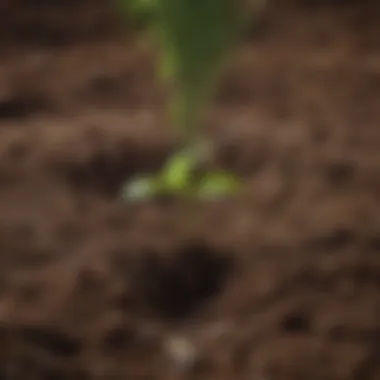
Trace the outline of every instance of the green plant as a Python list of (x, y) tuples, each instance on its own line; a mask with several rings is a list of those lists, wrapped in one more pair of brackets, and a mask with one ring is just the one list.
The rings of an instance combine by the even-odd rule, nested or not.
[(233, 174), (222, 170), (213, 172), (199, 172), (202, 163), (210, 152), (208, 143), (202, 140), (201, 125), (204, 112), (214, 93), (224, 66), (238, 40), (239, 35), (246, 22), (246, 12), (240, 1), (232, 0), (121, 0), (121, 4), (128, 12), (148, 22), (153, 37), (157, 38), (160, 48), (158, 71), (160, 78), (170, 85), (171, 92), (168, 106), (172, 124), (181, 131), (184, 147), (177, 153), (172, 155), (161, 171), (153, 175), (141, 176), (127, 183), (123, 189), (123, 196), (128, 199), (147, 198), (162, 194), (177, 194), (204, 198), (221, 196), (231, 194), (239, 188), (240, 182)]

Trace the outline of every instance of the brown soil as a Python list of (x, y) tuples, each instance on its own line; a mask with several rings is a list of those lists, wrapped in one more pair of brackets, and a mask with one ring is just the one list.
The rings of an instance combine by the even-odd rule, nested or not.
[(272, 1), (258, 32), (249, 36), (229, 72), (211, 112), (208, 131), (218, 147), (217, 162), (242, 174), (247, 180), (247, 191), (237, 198), (193, 206), (175, 202), (126, 205), (117, 197), (121, 183), (137, 171), (157, 169), (175, 143), (160, 114), (161, 97), (154, 81), (150, 54), (134, 46), (123, 34), (111, 9), (99, 1), (36, 1), (16, 0), (2, 2), (0, 12), (0, 343), (0, 379), (55, 379), (214, 379), (297, 380), (380, 379), (380, 190), (380, 52), (379, 3), (375, 1)]

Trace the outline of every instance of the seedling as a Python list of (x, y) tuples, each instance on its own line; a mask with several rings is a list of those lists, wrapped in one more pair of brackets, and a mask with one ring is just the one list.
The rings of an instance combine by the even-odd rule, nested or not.
[(225, 171), (201, 172), (201, 167), (210, 151), (210, 144), (202, 138), (201, 129), (204, 113), (215, 91), (225, 64), (238, 41), (239, 36), (247, 20), (247, 11), (242, 5), (241, 1), (229, 0), (120, 0), (123, 7), (148, 22), (150, 31), (159, 44), (160, 48), (157, 67), (160, 78), (168, 84), (171, 92), (168, 103), (169, 117), (175, 128), (180, 130), (183, 141), (183, 149), (172, 155), (161, 170), (157, 174), (135, 177), (123, 187), (122, 195), (127, 200), (148, 199), (161, 195), (181, 195), (201, 198), (227, 196), (237, 191), (242, 183), (233, 173)]

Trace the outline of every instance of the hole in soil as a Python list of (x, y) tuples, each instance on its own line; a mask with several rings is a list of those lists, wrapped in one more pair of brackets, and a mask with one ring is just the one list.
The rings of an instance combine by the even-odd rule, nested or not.
[(106, 103), (115, 103), (115, 99), (123, 95), (122, 90), (122, 84), (120, 83), (120, 79), (114, 76), (109, 76), (105, 74), (98, 74), (98, 75), (90, 79), (83, 87), (79, 94), (81, 98), (86, 101)]
[(100, 153), (93, 157), (90, 161), (82, 164), (68, 163), (61, 166), (60, 170), (63, 174), (64, 177), (70, 185), (78, 189), (92, 188), (93, 187), (99, 191), (106, 194), (113, 194), (118, 191), (123, 181), (126, 177), (130, 177), (133, 171), (132, 159), (126, 156), (122, 158), (122, 156), (113, 158), (106, 154)]
[(380, 250), (380, 231), (379, 233), (375, 233), (374, 235), (368, 237), (364, 243), (364, 250), (368, 253), (378, 253)]
[(71, 371), (67, 377), (67, 379), (74, 380), (88, 380), (91, 378), (88, 372), (82, 369), (76, 369), (72, 371)]
[(351, 4), (354, 4), (356, 0), (343, 0), (345, 1), (339, 0), (298, 0), (297, 3), (302, 7), (313, 9), (320, 8), (318, 7), (333, 6), (338, 6), (342, 7), (347, 6)]
[[(15, 251), (12, 256), (12, 260), (15, 265), (19, 265), (29, 269), (37, 268), (47, 264), (52, 260), (54, 256), (54, 252), (48, 249), (45, 250), (41, 249), (40, 250), (32, 251), (33, 250), (26, 251), (22, 250), (16, 253)], [(18, 235), (18, 239), (22, 239), (22, 235)], [(25, 238), (24, 245), (27, 241)]]
[(352, 282), (357, 285), (372, 284), (376, 284), (376, 286), (380, 283), (380, 279), (378, 269), (377, 271), (376, 267), (372, 267), (358, 263), (358, 264), (354, 266), (351, 270)]
[(329, 234), (313, 239), (312, 246), (313, 248), (326, 250), (333, 251), (347, 247), (355, 242), (355, 235), (353, 231), (347, 228), (338, 228), (331, 231)]
[(77, 281), (76, 288), (77, 286), (77, 291), (83, 294), (87, 294), (87, 296), (94, 295), (92, 294), (101, 292), (105, 285), (104, 280), (91, 270), (86, 268), (79, 272), (77, 276)]
[(55, 174), (63, 178), (68, 185), (78, 191), (83, 190), (99, 193), (107, 197), (117, 197), (124, 183), (138, 172), (144, 173), (148, 168), (151, 172), (157, 170), (164, 161), (167, 155), (167, 149), (162, 149), (155, 151), (151, 150), (148, 152), (142, 150), (138, 150), (131, 145), (120, 148), (111, 152), (98, 152), (83, 162), (76, 160), (54, 162), (51, 167)]
[(48, 25), (42, 25), (37, 23), (33, 23), (24, 25), (16, 25), (13, 29), (13, 39), (18, 43), (30, 44), (31, 46), (35, 45), (39, 45), (45, 47), (63, 47), (69, 44), (70, 40), (70, 33)]
[(280, 326), (281, 330), (282, 330), (288, 333), (294, 334), (306, 332), (310, 331), (310, 321), (308, 316), (300, 312), (294, 312), (284, 316), (284, 317), (281, 321)]
[(211, 298), (221, 292), (229, 275), (233, 269), (232, 258), (214, 251), (205, 244), (192, 242), (180, 249), (175, 256), (169, 259), (161, 259), (153, 252), (146, 253), (139, 269), (135, 274), (136, 295), (143, 303), (143, 307), (165, 318), (185, 318), (196, 312)]
[(342, 185), (346, 183), (351, 180), (355, 173), (354, 165), (344, 162), (334, 163), (325, 168), (325, 177), (328, 182), (333, 185)]
[(79, 2), (73, 0), (61, 1), (37, 0), (32, 2), (26, 0), (22, 2), (18, 1), (2, 1), (2, 11), (0, 23), (0, 31), (7, 42), (23, 45), (55, 48), (53, 47), (65, 46), (82, 41), (90, 41), (102, 36), (111, 35), (117, 28), (114, 9), (108, 5), (108, 2), (93, 0), (94, 1), (83, 0)]
[(24, 286), (21, 286), (16, 295), (17, 298), (23, 302), (27, 304), (31, 304), (35, 305), (43, 298), (45, 289), (46, 289), (46, 285), (44, 284), (36, 283), (34, 284), (28, 284)]
[(82, 345), (80, 341), (53, 329), (45, 328), (38, 328), (28, 327), (21, 330), (21, 337), (28, 342), (40, 347), (46, 350), (55, 355), (62, 356), (73, 356), (77, 355), (81, 351)]
[(48, 110), (50, 110), (52, 107), (44, 96), (38, 94), (20, 95), (16, 95), (0, 100), (0, 119), (10, 119), (25, 118), (34, 114)]
[[(45, 7), (52, 6), (54, 7), (61, 6), (65, 5), (71, 7), (77, 2), (73, 0), (56, 0), (52, 2), (51, 0), (34, 0), (33, 3), (33, 7)], [(32, 6), (29, 0), (19, 0), (17, 5), (21, 5), (24, 7)]]
[(42, 378), (45, 380), (64, 380), (68, 378), (66, 373), (63, 371), (59, 369), (51, 369), (49, 370), (45, 370), (43, 374), (42, 373)]
[(112, 355), (116, 352), (125, 349), (129, 347), (133, 344), (135, 340), (135, 336), (134, 332), (130, 329), (123, 327), (117, 327), (111, 329), (106, 333), (101, 342), (101, 350), (106, 354)]

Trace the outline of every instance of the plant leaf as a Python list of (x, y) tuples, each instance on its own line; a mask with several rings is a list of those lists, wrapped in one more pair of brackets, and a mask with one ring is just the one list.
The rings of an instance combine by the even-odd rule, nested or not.
[(172, 191), (181, 191), (186, 189), (190, 186), (193, 175), (198, 163), (197, 155), (193, 152), (189, 150), (184, 150), (172, 156), (169, 160), (164, 168), (160, 177), (160, 180), (165, 189)]
[(139, 19), (143, 18), (147, 19), (147, 16), (151, 17), (155, 17), (156, 12), (157, 8), (157, 0), (117, 0), (117, 4), (120, 10), (124, 13), (128, 15)]
[(230, 195), (236, 193), (240, 189), (241, 185), (240, 181), (233, 175), (225, 171), (209, 172), (203, 177), (197, 189), (197, 195), (201, 198), (211, 199), (218, 198)]
[(182, 129), (186, 137), (193, 136), (196, 132), (202, 111), (208, 102), (221, 69), (231, 49), (235, 44), (238, 33), (241, 28), (243, 16), (238, 2), (231, 0), (159, 0), (157, 4), (157, 23), (163, 51), (163, 67), (171, 67), (171, 73), (175, 91), (171, 102), (172, 116), (177, 126)]

